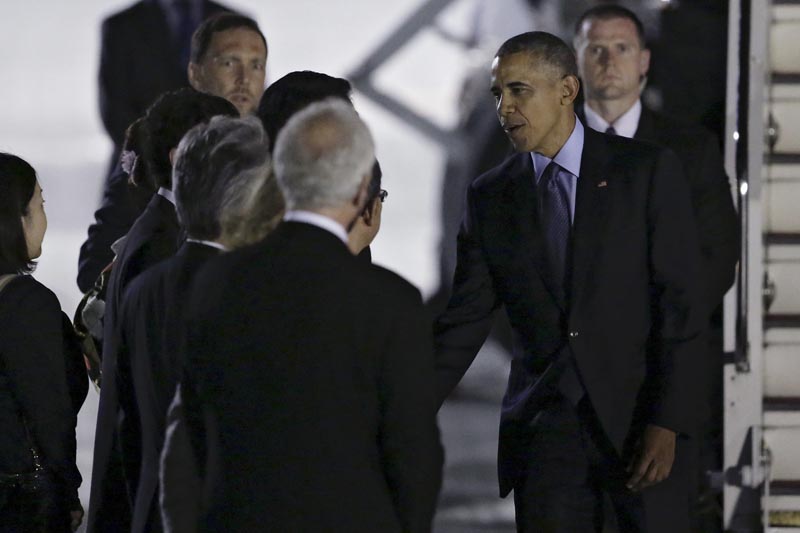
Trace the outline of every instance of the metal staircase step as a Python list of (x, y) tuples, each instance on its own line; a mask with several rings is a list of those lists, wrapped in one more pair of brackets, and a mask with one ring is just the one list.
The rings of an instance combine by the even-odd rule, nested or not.
[(776, 232), (766, 233), (764, 237), (764, 243), (767, 245), (800, 245), (800, 233)]
[(800, 84), (800, 73), (784, 73), (772, 72), (772, 84)]
[(773, 480), (770, 485), (770, 494), (776, 496), (800, 496), (800, 480)]
[(800, 153), (774, 152), (776, 153), (769, 153), (765, 154), (766, 162), (769, 164), (800, 164)]
[(764, 397), (763, 406), (764, 411), (779, 411), (783, 412), (800, 411), (800, 396), (794, 396), (790, 397), (786, 396), (776, 397), (774, 396)]
[(783, 328), (800, 328), (800, 314), (790, 314), (769, 314), (764, 317), (764, 329)]

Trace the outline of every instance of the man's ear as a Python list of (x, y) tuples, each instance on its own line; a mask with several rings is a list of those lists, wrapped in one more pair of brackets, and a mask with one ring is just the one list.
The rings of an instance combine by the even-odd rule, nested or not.
[(580, 86), (580, 82), (576, 76), (572, 75), (566, 75), (561, 81), (561, 101), (562, 105), (572, 104), (576, 98), (578, 94)]
[(190, 61), (188, 65), (187, 70), (188, 80), (191, 87), (199, 91), (199, 87), (201, 86), (201, 66), (196, 63)]
[(642, 79), (646, 77), (649, 71), (651, 53), (650, 50), (645, 48), (641, 52), (640, 57), (639, 68), (640, 78)]
[(356, 195), (353, 199), (353, 203), (359, 210), (362, 210), (366, 203), (367, 193), (368, 186), (371, 179), (371, 174), (367, 173), (363, 177)]
[(375, 197), (372, 201), (367, 207), (362, 214), (362, 218), (366, 226), (370, 227), (376, 224), (378, 211), (381, 207), (380, 197)]

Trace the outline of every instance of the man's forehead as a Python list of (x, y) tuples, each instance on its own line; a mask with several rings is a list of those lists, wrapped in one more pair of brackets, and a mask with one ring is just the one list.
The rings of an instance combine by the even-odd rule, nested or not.
[(266, 56), (267, 52), (262, 39), (258, 33), (248, 28), (241, 27), (215, 32), (212, 36), (210, 47), (215, 55), (223, 54), (235, 50), (252, 52)]
[(612, 39), (621, 40), (630, 40), (638, 42), (639, 38), (637, 29), (635, 23), (629, 19), (624, 17), (611, 17), (609, 18), (591, 18), (584, 21), (581, 26), (581, 33), (590, 40)]
[(493, 80), (501, 77), (509, 79), (503, 79), (503, 83), (510, 83), (514, 81), (512, 78), (536, 78), (553, 73), (556, 67), (537, 53), (523, 51), (501, 56), (496, 56), (493, 61), (492, 66), (492, 76)]

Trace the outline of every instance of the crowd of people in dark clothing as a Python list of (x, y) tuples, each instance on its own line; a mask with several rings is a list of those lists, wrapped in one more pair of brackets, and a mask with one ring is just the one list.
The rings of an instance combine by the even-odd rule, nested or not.
[[(511, 372), (502, 410), (498, 464), (502, 496), (514, 492), (518, 531), (601, 531), (605, 494), (611, 497), (619, 531), (692, 531), (703, 428), (713, 414), (707, 394), (718, 368), (706, 358), (710, 317), (730, 285), (738, 254), (736, 217), (714, 137), (698, 127), (679, 125), (643, 107), (639, 98), (650, 62), (641, 24), (633, 13), (616, 5), (593, 8), (578, 21), (574, 50), (548, 32), (527, 32), (505, 41), (491, 64), (491, 88), (500, 125), (517, 153), (461, 189), (467, 194), (449, 303), (432, 324), (417, 288), (371, 261), (370, 244), (378, 233), (386, 192), (371, 133), (352, 105), (349, 81), (313, 71), (293, 71), (264, 89), (268, 42), (254, 20), (204, 1), (186, 13), (200, 24), (192, 34), (174, 15), (165, 18), (176, 40), (165, 46), (188, 62), (183, 88), (166, 87), (136, 105), (123, 94), (137, 83), (100, 65), (106, 125), (125, 123), (99, 209), (80, 252), (78, 284), (86, 296), (72, 324), (52, 292), (31, 277), (46, 228), (43, 196), (34, 169), (16, 155), (0, 155), (0, 531), (73, 531), (85, 520), (88, 532), (299, 531), (430, 532), (442, 478), (443, 453), (436, 418), (438, 409), (468, 368), (487, 336), (496, 310), (503, 307), (514, 332)], [(87, 517), (76, 494), (82, 480), (75, 463), (77, 415), (88, 392), (87, 366), (100, 394)], [(163, 2), (142, 1), (104, 23), (104, 58), (111, 65), (117, 37), (146, 21)], [(132, 104), (112, 120), (112, 102)]]

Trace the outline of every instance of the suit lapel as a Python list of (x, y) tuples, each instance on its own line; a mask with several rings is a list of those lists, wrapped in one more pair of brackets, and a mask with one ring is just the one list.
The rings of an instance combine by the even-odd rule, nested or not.
[(642, 110), (637, 128), (633, 138), (637, 140), (653, 141), (656, 138), (655, 133), (655, 129), (654, 116), (646, 107), (642, 106)]
[(572, 271), (570, 300), (574, 306), (578, 303), (592, 264), (602, 239), (606, 224), (611, 177), (605, 174), (608, 158), (605, 148), (605, 142), (602, 135), (586, 127), (584, 146), (582, 154), (581, 167), (577, 187), (572, 249)]
[(554, 282), (547, 258), (546, 249), (539, 217), (537, 197), (534, 183), (535, 177), (532, 161), (529, 153), (518, 154), (516, 164), (510, 171), (512, 176), (510, 185), (506, 190), (505, 204), (512, 207), (506, 211), (510, 218), (510, 222), (508, 235), (512, 240), (514, 235), (519, 235), (520, 242), (511, 242), (510, 246), (524, 252), (511, 254), (511, 257), (520, 258), (524, 263), (519, 270), (523, 272), (530, 272), (532, 277), (539, 276), (548, 291), (562, 310), (566, 309), (563, 291)]

